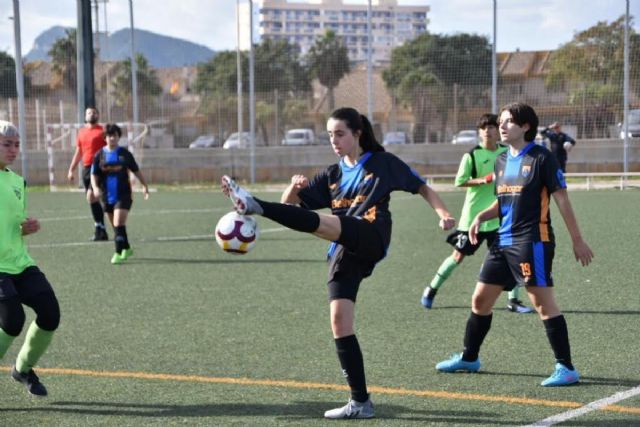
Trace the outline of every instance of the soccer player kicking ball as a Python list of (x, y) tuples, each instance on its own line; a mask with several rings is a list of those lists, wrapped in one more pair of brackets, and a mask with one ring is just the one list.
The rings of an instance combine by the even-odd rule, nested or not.
[(48, 347), (59, 324), (60, 312), (58, 301), (50, 284), (28, 253), (23, 236), (35, 233), (41, 228), (37, 220), (26, 216), (26, 184), (23, 178), (8, 169), (18, 155), (20, 144), (18, 132), (14, 125), (5, 121), (0, 121), (0, 317), (0, 359), (4, 356), (12, 343), (22, 330), (25, 320), (24, 304), (35, 311), (36, 319), (29, 327), (23, 344), (11, 373), (13, 379), (25, 385), (29, 393), (36, 396), (47, 396), (47, 390), (32, 369), (37, 363)]
[(469, 230), (469, 238), (474, 245), (477, 241), (481, 223), (496, 217), (501, 218), (498, 239), (485, 258), (472, 299), (472, 310), (466, 325), (463, 351), (436, 365), (436, 369), (443, 372), (455, 372), (460, 371), (477, 372), (481, 366), (479, 355), (480, 348), (491, 326), (493, 306), (503, 290), (508, 290), (519, 284), (524, 284), (530, 298), (544, 325), (548, 339), (556, 359), (555, 372), (542, 382), (541, 386), (563, 386), (579, 382), (579, 373), (572, 363), (567, 324), (555, 300), (552, 273), (555, 243), (549, 208), (550, 197), (553, 196), (571, 237), (575, 258), (585, 266), (592, 262), (593, 252), (582, 237), (569, 199), (563, 174), (556, 160), (548, 150), (535, 144), (534, 140), (538, 124), (538, 118), (531, 106), (521, 103), (514, 103), (503, 107), (499, 117), (499, 128), (502, 141), (509, 145), (509, 150), (497, 158), (495, 171), (496, 177), (497, 201), (476, 216)]
[[(496, 239), (499, 222), (497, 218), (482, 223), (478, 235), (478, 243), (472, 244), (469, 240), (469, 235), (468, 231), (472, 221), (479, 212), (490, 206), (496, 199), (494, 182), (493, 178), (495, 161), (498, 156), (507, 150), (506, 146), (497, 143), (499, 139), (497, 116), (493, 114), (484, 114), (478, 122), (477, 126), (481, 140), (481, 144), (476, 146), (462, 157), (454, 185), (467, 188), (466, 195), (459, 223), (457, 229), (447, 237), (446, 241), (454, 247), (453, 253), (442, 262), (431, 282), (424, 290), (421, 300), (422, 305), (429, 310), (432, 306), (437, 292), (452, 273), (462, 262), (465, 257), (473, 255), (485, 240), (489, 249)], [(508, 293), (507, 309), (512, 312), (519, 313), (532, 313), (532, 309), (523, 305), (519, 298), (520, 287), (516, 287)]]
[[(375, 138), (370, 122), (353, 108), (341, 108), (333, 112), (327, 123), (327, 129), (333, 150), (340, 160), (310, 180), (301, 175), (295, 175), (281, 197), (282, 203), (273, 203), (260, 200), (252, 196), (228, 177), (222, 177), (222, 191), (230, 196), (238, 213), (262, 215), (296, 231), (306, 232), (331, 242), (328, 255), (329, 271), (328, 288), (332, 331), (339, 361), (350, 388), (351, 397), (346, 405), (325, 412), (325, 418), (374, 418), (374, 407), (367, 390), (362, 352), (355, 334), (354, 323), (356, 297), (362, 280), (371, 275), (377, 263), (384, 257), (391, 239), (391, 214), (389, 210), (390, 193), (397, 189), (421, 195), (439, 216), (441, 229), (451, 229), (456, 224), (441, 199), (406, 163), (384, 149)], [(319, 214), (312, 210), (331, 208), (331, 214)]]

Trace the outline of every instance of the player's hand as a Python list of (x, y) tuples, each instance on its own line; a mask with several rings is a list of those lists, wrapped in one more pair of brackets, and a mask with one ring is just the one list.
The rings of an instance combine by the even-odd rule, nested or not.
[(494, 173), (492, 172), (488, 174), (484, 177), (484, 183), (486, 184), (491, 183), (494, 179)]
[(593, 252), (584, 240), (581, 239), (573, 243), (573, 249), (576, 260), (581, 262), (582, 266), (586, 266), (590, 264), (594, 256)]
[(145, 185), (143, 188), (143, 194), (144, 200), (148, 200), (149, 199), (149, 195), (148, 186)]
[(102, 190), (99, 188), (93, 188), (93, 196), (97, 199), (101, 199), (102, 197)]
[(455, 227), (455, 219), (452, 217), (444, 217), (446, 218), (441, 218), (439, 222), (439, 227), (443, 230), (449, 230)]
[(564, 151), (570, 152), (572, 150), (573, 146), (574, 145), (570, 143), (572, 142), (567, 141), (565, 143), (564, 141), (563, 148), (566, 150)]
[(309, 186), (309, 181), (307, 177), (303, 175), (293, 175), (291, 179), (291, 182), (292, 188), (298, 191)]
[(74, 180), (74, 172), (71, 170), (69, 170), (67, 176), (68, 180), (71, 182), (75, 181)]
[(26, 220), (21, 223), (22, 236), (23, 235), (27, 235), (35, 233), (40, 230), (40, 225), (38, 220), (34, 218), (27, 218)]
[(480, 221), (476, 220), (475, 218), (471, 225), (468, 232), (469, 237), (469, 241), (474, 245), (478, 244), (478, 234), (480, 225)]

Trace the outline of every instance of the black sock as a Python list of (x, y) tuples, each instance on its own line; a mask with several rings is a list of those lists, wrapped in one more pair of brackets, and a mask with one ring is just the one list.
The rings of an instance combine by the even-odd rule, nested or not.
[(115, 236), (114, 240), (115, 244), (115, 247), (116, 253), (121, 254), (122, 250), (125, 249), (126, 235), (126, 231), (124, 226), (116, 226), (115, 228), (114, 226)]
[(553, 318), (549, 319), (543, 321), (548, 339), (555, 356), (557, 362), (561, 363), (569, 369), (574, 370), (571, 359), (570, 346), (566, 321), (563, 315), (560, 315)]
[(297, 231), (310, 233), (314, 232), (318, 229), (320, 222), (320, 217), (316, 212), (297, 206), (279, 203), (267, 202), (254, 198), (260, 205), (263, 209), (263, 216), (268, 218), (286, 227)]
[(464, 349), (462, 357), (462, 360), (471, 362), (477, 360), (481, 346), (486, 336), (490, 329), (492, 320), (492, 314), (485, 316), (478, 315), (472, 312), (469, 317), (466, 326), (464, 341)]
[(121, 228), (121, 233), (124, 238), (124, 244), (123, 248), (126, 249), (130, 249), (126, 227), (124, 224), (123, 226), (119, 226), (120, 230)]
[(100, 203), (101, 202), (95, 202), (90, 204), (90, 206), (93, 218), (95, 223), (100, 225), (104, 228), (104, 212)]
[(362, 353), (357, 339), (355, 335), (348, 336), (335, 339), (335, 343), (340, 364), (342, 368), (343, 374), (346, 378), (351, 390), (351, 399), (360, 402), (364, 402), (368, 400), (369, 396), (367, 391)]

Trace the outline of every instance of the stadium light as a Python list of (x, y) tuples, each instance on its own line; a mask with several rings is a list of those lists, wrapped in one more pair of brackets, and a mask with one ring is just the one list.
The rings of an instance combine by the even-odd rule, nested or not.
[(21, 152), (21, 165), (22, 169), (21, 174), (28, 181), (27, 141), (26, 128), (26, 119), (24, 93), (24, 86), (23, 65), (21, 49), (21, 34), (20, 23), (19, 0), (13, 0), (13, 10), (14, 14), (13, 19), (14, 28), (15, 60), (16, 87), (18, 99), (18, 126), (22, 144), (24, 148)]

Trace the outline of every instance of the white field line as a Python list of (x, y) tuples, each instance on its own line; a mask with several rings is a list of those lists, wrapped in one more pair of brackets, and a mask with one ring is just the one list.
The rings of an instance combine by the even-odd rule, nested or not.
[(640, 394), (640, 385), (629, 390), (617, 393), (613, 395), (587, 404), (579, 408), (564, 412), (547, 418), (522, 427), (548, 427), (591, 412), (601, 409), (605, 407)]
[[(213, 232), (212, 234), (176, 236), (171, 236), (142, 239), (136, 240), (141, 243), (148, 243), (168, 241), (176, 241), (196, 239), (213, 239)], [(85, 242), (71, 242), (61, 243), (39, 244), (28, 245), (29, 249), (52, 248), (71, 247), (90, 246), (102, 244), (102, 242), (96, 242), (89, 241)], [(277, 227), (275, 228), (261, 229), (259, 234), (264, 234), (285, 231), (289, 229), (282, 227)]]

